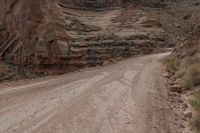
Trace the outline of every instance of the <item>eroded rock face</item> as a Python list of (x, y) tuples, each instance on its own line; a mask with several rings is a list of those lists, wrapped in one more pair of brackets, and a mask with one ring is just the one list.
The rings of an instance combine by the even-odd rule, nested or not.
[[(0, 54), (1, 58), (5, 59), (11, 62), (18, 64), (25, 64), (27, 65), (37, 63), (35, 64), (40, 64), (44, 60), (50, 64), (54, 62), (54, 57), (51, 56), (56, 56), (56, 58), (62, 58), (67, 57), (67, 52), (63, 53), (63, 49), (68, 50), (68, 35), (66, 34), (65, 27), (64, 16), (62, 16), (62, 12), (53, 0), (27, 0), (29, 1), (21, 0), (7, 0), (5, 6), (6, 4), (6, 11), (7, 13), (5, 17), (5, 27), (9, 34), (7, 40), (3, 42), (0, 46)], [(47, 58), (51, 58), (53, 60), (47, 60)]]
[[(8, 0), (4, 3), (6, 10), (6, 14), (4, 18), (4, 25), (0, 31), (1, 36), (0, 41), (0, 58), (5, 60), (8, 62), (20, 65), (24, 65), (30, 67), (42, 66), (43, 68), (55, 66), (79, 68), (86, 66), (94, 66), (103, 64), (107, 60), (118, 58), (125, 58), (140, 54), (148, 54), (169, 46), (167, 38), (168, 38), (160, 23), (152, 18), (141, 15), (141, 10), (136, 10), (131, 8), (105, 11), (99, 12), (85, 11), (77, 9), (69, 9), (69, 5), (72, 4), (78, 5), (83, 2), (87, 7), (97, 8), (92, 5), (88, 5), (87, 1), (73, 1), (71, 4), (69, 0)], [(105, 3), (102, 1), (101, 5), (113, 3), (114, 1), (110, 0), (109, 3)]]
[(180, 41), (181, 44), (176, 47), (172, 53), (170, 57), (170, 60), (177, 60), (177, 59), (183, 62), (185, 58), (190, 57), (194, 57), (200, 59), (200, 20), (197, 20), (197, 21), (193, 23), (190, 27), (189, 33), (188, 34), (184, 39), (181, 43)]

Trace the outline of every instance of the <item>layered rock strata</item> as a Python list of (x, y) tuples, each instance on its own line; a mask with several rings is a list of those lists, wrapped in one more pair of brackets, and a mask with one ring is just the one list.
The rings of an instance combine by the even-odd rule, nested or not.
[[(169, 46), (168, 37), (165, 32), (160, 23), (152, 18), (141, 15), (140, 10), (122, 9), (97, 12), (76, 9), (69, 9), (68, 0), (6, 0), (4, 2), (6, 15), (4, 15), (4, 24), (0, 30), (1, 37), (0, 38), (0, 58), (14, 64), (21, 65), (33, 68), (37, 67), (42, 68), (58, 67), (69, 68), (78, 68), (88, 66), (94, 66), (103, 64), (107, 60), (119, 58), (125, 58), (141, 54), (148, 54), (167, 47)], [(129, 19), (123, 18), (126, 13)], [(76, 3), (80, 4), (80, 0)]]

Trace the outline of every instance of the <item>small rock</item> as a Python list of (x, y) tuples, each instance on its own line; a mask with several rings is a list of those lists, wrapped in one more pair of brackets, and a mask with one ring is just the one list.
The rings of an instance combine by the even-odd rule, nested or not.
[(188, 107), (188, 105), (186, 104), (183, 105), (184, 110), (186, 110)]
[(136, 15), (143, 16), (144, 16), (144, 13), (139, 13)]
[(173, 101), (171, 98), (167, 100), (170, 102), (174, 102)]
[(185, 102), (181, 99), (178, 99), (179, 104), (180, 103), (184, 103)]
[(162, 77), (167, 78), (169, 78), (169, 74), (166, 72), (162, 74)]
[(181, 123), (180, 128), (184, 128), (186, 127), (182, 124)]
[(177, 23), (175, 23), (175, 25), (177, 28), (181, 28), (181, 25)]
[(170, 81), (170, 85), (175, 85), (175, 82), (173, 80), (171, 83)]
[(182, 87), (179, 85), (175, 85), (177, 84), (171, 86), (173, 87), (171, 87), (170, 91), (178, 93), (181, 93), (182, 91)]
[(190, 14), (186, 15), (182, 18), (185, 20), (186, 20), (192, 17), (192, 15)]
[(184, 112), (185, 117), (188, 118), (192, 118), (192, 112)]
[(125, 124), (130, 124), (130, 122), (125, 122)]
[(181, 117), (182, 120), (185, 121), (187, 120), (186, 117)]
[(104, 61), (102, 65), (105, 66), (110, 64), (110, 62), (108, 61)]
[(177, 84), (181, 83), (181, 79), (177, 79), (173, 82)]

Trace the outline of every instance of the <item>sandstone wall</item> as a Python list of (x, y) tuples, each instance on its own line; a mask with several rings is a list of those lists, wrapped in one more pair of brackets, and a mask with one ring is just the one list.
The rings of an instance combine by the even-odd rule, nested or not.
[[(40, 63), (41, 59), (47, 61), (45, 58), (55, 55), (52, 51), (58, 51), (62, 49), (61, 47), (67, 47), (67, 36), (64, 29), (64, 23), (62, 19), (62, 13), (56, 5), (54, 0), (7, 0), (6, 3), (6, 11), (7, 13), (4, 20), (6, 29), (9, 34), (7, 40), (3, 42), (0, 46), (0, 57), (10, 62), (17, 64), (24, 64), (28, 65), (29, 64)], [(61, 56), (66, 56), (64, 55), (60, 55), (58, 52), (55, 56), (59, 58)], [(58, 45), (57, 41), (64, 41)], [(55, 48), (51, 47), (53, 43)], [(50, 59), (54, 60), (53, 58)], [(51, 63), (51, 61), (48, 62)]]
[[(83, 11), (71, 9), (68, 9), (69, 5), (72, 4), (79, 5), (82, 1), (56, 0), (6, 0), (5, 7), (6, 14), (4, 18), (4, 25), (0, 33), (0, 58), (8, 62), (33, 68), (38, 67), (47, 68), (56, 66), (78, 68), (88, 66), (102, 65), (105, 61), (112, 60), (119, 58), (125, 58), (140, 54), (148, 54), (154, 52), (158, 49), (168, 47), (167, 37), (160, 23), (154, 20), (147, 18), (138, 18), (138, 22), (133, 21), (131, 17), (135, 17), (135, 11), (130, 11), (133, 13), (123, 13), (126, 14), (130, 14), (129, 19), (126, 23), (118, 22), (114, 23), (114, 18), (106, 17), (108, 15), (100, 12), (95, 15), (92, 11), (91, 15), (87, 16), (89, 12), (85, 11), (86, 17)], [(98, 19), (101, 19), (102, 13), (105, 17), (105, 19), (111, 19), (107, 22), (108, 26), (107, 28), (104, 24), (98, 24)], [(113, 0), (109, 0), (112, 6)], [(93, 14), (93, 20), (89, 17)], [(97, 18), (96, 19), (96, 15), (101, 17)], [(102, 23), (104, 23), (104, 19), (102, 19)], [(119, 3), (113, 3), (117, 5)], [(122, 17), (124, 16), (122, 12)]]

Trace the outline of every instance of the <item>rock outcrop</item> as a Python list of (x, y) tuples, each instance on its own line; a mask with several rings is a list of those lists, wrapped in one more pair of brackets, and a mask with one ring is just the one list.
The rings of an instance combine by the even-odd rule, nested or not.
[[(141, 15), (142, 10), (131, 8), (112, 10), (98, 12), (76, 9), (69, 9), (70, 4), (78, 6), (85, 6), (88, 8), (100, 8), (115, 1), (110, 0), (109, 2), (105, 1), (91, 3), (91, 0), (82, 1), (78, 0), (73, 1), (67, 0), (8, 0), (0, 2), (1, 6), (5, 7), (6, 15), (2, 14), (2, 18), (5, 20), (0, 29), (0, 58), (14, 64), (26, 66), (32, 68), (40, 68), (44, 69), (54, 67), (73, 68), (78, 68), (88, 66), (94, 66), (103, 64), (107, 60), (119, 58), (125, 58), (141, 54), (147, 54), (158, 51), (169, 46), (168, 36), (166, 35), (164, 30), (159, 22), (149, 17)], [(128, 14), (125, 18), (124, 14)], [(93, 3), (99, 3), (96, 5)]]
[(190, 57), (195, 57), (200, 59), (200, 22), (199, 20), (195, 22), (190, 26), (190, 27), (188, 35), (184, 38), (182, 42), (180, 42), (180, 43), (174, 50), (171, 55), (170, 59), (173, 60), (177, 60), (175, 59), (182, 60), (185, 58)]

